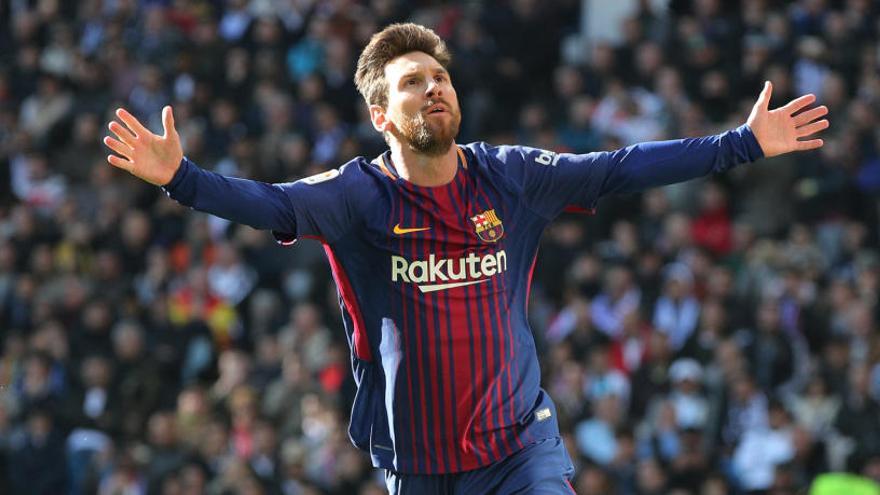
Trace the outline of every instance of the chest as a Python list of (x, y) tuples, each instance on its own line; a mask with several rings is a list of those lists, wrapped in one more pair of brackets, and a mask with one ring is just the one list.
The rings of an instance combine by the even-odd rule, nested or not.
[(515, 227), (514, 210), (504, 196), (495, 188), (466, 183), (454, 183), (447, 187), (431, 188), (395, 187), (388, 190), (383, 200), (371, 205), (365, 232), (374, 247), (407, 257), (424, 253), (432, 253), (445, 256), (458, 256), (470, 252), (481, 253), (503, 249)]

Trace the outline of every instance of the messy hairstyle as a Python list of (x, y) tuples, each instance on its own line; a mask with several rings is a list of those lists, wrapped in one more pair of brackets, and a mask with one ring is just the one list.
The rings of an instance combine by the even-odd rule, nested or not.
[(398, 23), (390, 25), (374, 35), (359, 57), (355, 77), (356, 87), (369, 105), (377, 105), (386, 108), (388, 98), (388, 82), (385, 78), (384, 69), (389, 62), (402, 55), (417, 51), (423, 52), (431, 56), (447, 70), (452, 58), (445, 43), (434, 31), (421, 25), (410, 23)]

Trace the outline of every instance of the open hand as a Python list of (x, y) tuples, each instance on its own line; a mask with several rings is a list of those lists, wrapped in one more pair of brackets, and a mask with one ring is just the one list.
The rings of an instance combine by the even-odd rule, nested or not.
[(769, 106), (772, 90), (772, 83), (767, 81), (752, 110), (747, 122), (763, 151), (766, 158), (794, 151), (802, 151), (820, 148), (824, 143), (822, 139), (801, 140), (815, 135), (819, 132), (829, 127), (829, 121), (826, 119), (816, 120), (828, 114), (828, 107), (820, 106), (806, 109), (816, 101), (815, 95), (810, 94), (802, 96), (777, 109), (769, 110)]
[(135, 176), (152, 184), (162, 186), (170, 182), (180, 165), (183, 155), (180, 138), (174, 126), (174, 121), (171, 106), (164, 106), (162, 113), (164, 133), (161, 137), (152, 133), (131, 114), (122, 108), (116, 109), (116, 115), (122, 123), (115, 120), (110, 122), (108, 126), (116, 137), (108, 136), (103, 139), (104, 144), (120, 156), (111, 154), (106, 158), (111, 165), (125, 170)]

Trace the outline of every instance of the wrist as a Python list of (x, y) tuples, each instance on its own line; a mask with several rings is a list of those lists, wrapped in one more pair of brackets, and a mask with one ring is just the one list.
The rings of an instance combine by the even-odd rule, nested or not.
[(754, 161), (767, 156), (764, 147), (762, 146), (758, 137), (754, 132), (750, 124), (746, 123), (735, 129), (734, 132), (739, 135), (746, 146), (749, 160)]
[(180, 160), (177, 168), (170, 180), (165, 184), (160, 186), (168, 192), (173, 192), (177, 185), (182, 182), (188, 171), (190, 166), (193, 164), (184, 156)]

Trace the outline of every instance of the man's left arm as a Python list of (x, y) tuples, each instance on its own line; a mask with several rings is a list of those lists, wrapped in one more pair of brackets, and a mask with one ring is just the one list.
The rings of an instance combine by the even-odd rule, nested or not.
[[(649, 188), (682, 182), (710, 174), (723, 172), (739, 164), (754, 161), (765, 156), (753, 131), (745, 124), (737, 128), (717, 135), (696, 138), (640, 143), (594, 157), (595, 176), (587, 182), (585, 196), (596, 200), (608, 194), (637, 192)], [(571, 161), (576, 162), (578, 158), (572, 157)]]
[(825, 143), (820, 139), (809, 139), (829, 126), (828, 120), (822, 118), (829, 112), (826, 106), (807, 108), (816, 101), (815, 96), (810, 94), (800, 97), (777, 109), (769, 110), (769, 104), (773, 85), (767, 81), (746, 123), (738, 128), (718, 135), (671, 141), (643, 143), (612, 152), (608, 158), (608, 174), (599, 191), (599, 196), (616, 192), (633, 192), (656, 186), (670, 184), (725, 171), (738, 164), (796, 151), (804, 151), (819, 148)]
[(728, 170), (735, 165), (790, 152), (815, 149), (824, 145), (823, 140), (812, 138), (819, 132), (827, 128), (830, 122), (823, 118), (829, 110), (823, 106), (809, 108), (815, 101), (815, 95), (804, 95), (777, 109), (769, 110), (772, 85), (767, 81), (745, 125), (721, 134), (697, 138), (641, 143), (614, 151), (583, 154), (559, 154), (528, 148), (519, 148), (524, 165), (510, 170), (521, 182), (526, 202), (534, 209), (551, 218), (568, 206), (592, 210), (600, 198), (608, 194), (635, 192), (650, 188), (684, 181)]

